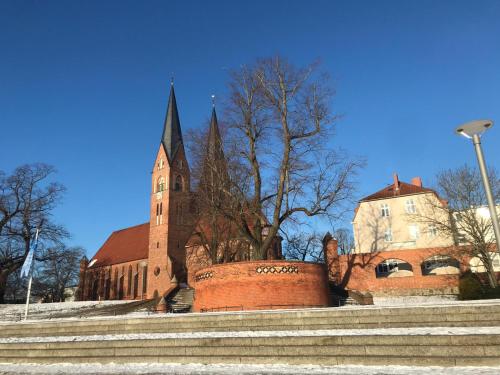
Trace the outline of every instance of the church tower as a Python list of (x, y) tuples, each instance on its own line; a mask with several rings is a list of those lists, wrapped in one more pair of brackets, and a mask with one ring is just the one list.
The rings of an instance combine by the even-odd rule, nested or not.
[(156, 295), (161, 297), (176, 281), (184, 283), (186, 279), (185, 256), (185, 245), (192, 229), (189, 217), (190, 185), (190, 172), (186, 157), (173, 84), (172, 82), (163, 131), (152, 174), (151, 196), (150, 203), (150, 225), (149, 242), (148, 279), (147, 294), (149, 299)]

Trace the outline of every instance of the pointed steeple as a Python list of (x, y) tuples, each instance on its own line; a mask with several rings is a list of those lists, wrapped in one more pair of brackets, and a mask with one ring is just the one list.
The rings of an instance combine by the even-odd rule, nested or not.
[(180, 123), (174, 89), (173, 82), (172, 80), (169, 99), (167, 111), (164, 124), (163, 132), (162, 136), (161, 141), (167, 153), (169, 160), (172, 161), (176, 153), (183, 143), (181, 130)]
[(217, 117), (215, 107), (215, 105), (212, 110), (212, 114), (211, 118), (209, 131), (208, 135), (207, 154), (207, 158), (212, 162), (218, 162), (224, 159), (224, 154), (222, 145), (222, 141), (218, 125)]
[(215, 107), (215, 105), (212, 110), (212, 114), (210, 124), (207, 140), (207, 147), (204, 161), (203, 162), (203, 169), (200, 184), (201, 189), (205, 191), (205, 193), (217, 191), (222, 192), (222, 188), (226, 186), (229, 181), (229, 177), (226, 160), (224, 154), (222, 140), (219, 129)]

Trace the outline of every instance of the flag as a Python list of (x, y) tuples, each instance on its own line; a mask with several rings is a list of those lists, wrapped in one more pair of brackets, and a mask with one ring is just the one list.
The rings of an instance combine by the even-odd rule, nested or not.
[(35, 239), (31, 244), (30, 249), (22, 267), (21, 272), (21, 278), (30, 274), (33, 262), (34, 254), (36, 250), (38, 242), (38, 237), (37, 235)]

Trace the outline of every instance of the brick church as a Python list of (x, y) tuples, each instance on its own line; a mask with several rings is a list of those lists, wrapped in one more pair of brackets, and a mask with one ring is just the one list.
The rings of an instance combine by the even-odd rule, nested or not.
[[(193, 273), (207, 264), (207, 260), (203, 259), (199, 262), (186, 262), (186, 246), (195, 244), (193, 213), (193, 194), (190, 189), (190, 171), (185, 150), (174, 89), (172, 84), (160, 144), (158, 148), (151, 176), (150, 216), (149, 222), (115, 231), (109, 237), (102, 246), (90, 260), (83, 259), (80, 266), (80, 281), (79, 290), (81, 300), (116, 299), (148, 299), (166, 295), (178, 286), (186, 286)], [(207, 142), (207, 150), (214, 149), (221, 143), (216, 114), (213, 108)], [(277, 250), (280, 254), (274, 258), (281, 256), (281, 246)]]

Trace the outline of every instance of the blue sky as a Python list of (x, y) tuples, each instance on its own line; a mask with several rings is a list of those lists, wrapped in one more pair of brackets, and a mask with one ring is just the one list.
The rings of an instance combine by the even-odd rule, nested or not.
[(484, 137), (483, 146), (490, 166), (500, 168), (500, 1), (162, 1), (4, 1), (0, 2), (0, 169), (9, 172), (20, 164), (41, 161), (54, 165), (58, 170), (57, 179), (69, 188), (63, 202), (55, 213), (57, 221), (66, 225), (72, 234), (71, 244), (83, 245), (91, 256), (112, 231), (148, 220), (150, 173), (161, 134), (171, 74), (175, 76), (176, 93), (183, 129), (203, 127), (210, 114), (210, 94), (225, 97), (228, 70), (259, 57), (281, 54), (299, 66), (321, 58), (323, 69), (331, 74), (337, 92), (332, 107), (343, 117), (338, 126), (335, 144), (367, 159), (368, 164), (359, 177), (359, 197), (371, 193), (390, 183), (394, 171), (406, 182), (418, 174), (428, 185), (440, 169), (457, 166), (464, 162), (475, 163), (472, 145), (453, 134), (453, 129), (462, 122), (478, 118), (491, 118), (499, 123)]

